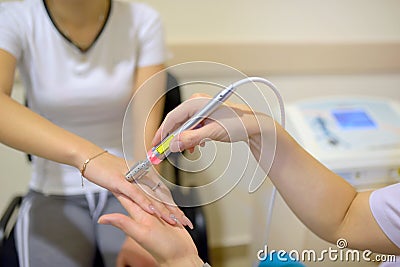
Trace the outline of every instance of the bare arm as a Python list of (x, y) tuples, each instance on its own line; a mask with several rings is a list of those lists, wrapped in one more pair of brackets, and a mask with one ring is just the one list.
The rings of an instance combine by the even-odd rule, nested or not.
[[(288, 205), (301, 221), (316, 234), (327, 241), (334, 243), (340, 238), (344, 238), (348, 241), (349, 247), (360, 249), (369, 249), (377, 252), (399, 254), (400, 250), (389, 240), (375, 220), (371, 212), (369, 202), (370, 192), (356, 192), (354, 188), (342, 178), (328, 169), (309, 154), (280, 126), (276, 124), (277, 138), (277, 146), (274, 160), (269, 173), (270, 178)], [(269, 154), (269, 147), (260, 147), (261, 136), (253, 136), (250, 140), (250, 148), (258, 160), (262, 154)], [(260, 119), (265, 126), (262, 138), (268, 138), (271, 130), (270, 118), (266, 117)]]
[(14, 57), (5, 51), (0, 49), (0, 85), (0, 126), (2, 130), (0, 133), (0, 138), (1, 142), (16, 149), (42, 157), (73, 166), (79, 169), (86, 158), (103, 150), (102, 149), (83, 139), (60, 128), (17, 102), (10, 97), (14, 79), (14, 74), (16, 67), (16, 61)]
[[(12, 55), (5, 51), (0, 49), (0, 142), (4, 144), (24, 152), (32, 154), (54, 161), (72, 166), (77, 168), (77, 174), (87, 159), (100, 153), (103, 149), (81, 137), (65, 130), (17, 102), (10, 97), (14, 78), (14, 74), (16, 66), (16, 60)], [(139, 187), (135, 185), (133, 186), (125, 180), (125, 174), (128, 169), (124, 159), (106, 153), (92, 161), (88, 164), (85, 173), (85, 177), (91, 181), (111, 191), (116, 194), (123, 194), (142, 207), (143, 209), (151, 214), (158, 213), (168, 222), (175, 224), (174, 220), (170, 218), (171, 211), (166, 206), (150, 197)], [(176, 218), (180, 218), (184, 214), (176, 208)]]

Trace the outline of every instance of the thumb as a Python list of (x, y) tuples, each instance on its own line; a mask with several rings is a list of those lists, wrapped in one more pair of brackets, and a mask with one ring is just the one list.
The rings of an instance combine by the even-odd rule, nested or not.
[(111, 214), (107, 214), (103, 215), (98, 219), (98, 223), (100, 224), (107, 225), (111, 225), (118, 228), (124, 232), (129, 236), (139, 242), (139, 241), (143, 240), (143, 233), (145, 233), (145, 227), (138, 223), (136, 221), (129, 217), (123, 214), (118, 213), (115, 213)]

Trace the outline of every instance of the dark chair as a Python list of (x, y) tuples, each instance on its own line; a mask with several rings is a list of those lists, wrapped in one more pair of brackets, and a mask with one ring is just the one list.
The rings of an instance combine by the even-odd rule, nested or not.
[[(14, 237), (14, 228), (18, 211), (23, 199), (23, 196), (15, 196), (8, 205), (0, 220), (0, 267), (19, 267), (17, 252)], [(203, 261), (210, 263), (207, 235), (205, 216), (201, 207), (181, 207), (182, 210), (186, 215), (194, 224), (194, 229), (192, 230), (188, 228), (187, 229), (197, 247), (199, 254)], [(163, 119), (172, 110), (181, 103), (181, 97), (179, 84), (176, 78), (172, 74), (168, 73), (167, 82), (167, 92), (165, 98), (165, 103), (163, 115)], [(189, 194), (183, 195), (183, 193), (175, 189), (172, 193), (174, 198), (187, 197), (196, 198), (195, 192), (190, 190)], [(181, 184), (180, 175), (180, 170), (174, 167), (174, 178), (177, 185)], [(94, 263), (94, 267), (103, 267), (102, 257), (97, 256)], [(27, 160), (31, 160), (30, 154)]]
[(2, 216), (0, 222), (0, 267), (6, 267), (19, 266), (14, 237), (14, 225), (16, 221), (16, 217), (18, 212), (18, 209), (22, 201), (22, 196), (15, 196), (11, 201)]

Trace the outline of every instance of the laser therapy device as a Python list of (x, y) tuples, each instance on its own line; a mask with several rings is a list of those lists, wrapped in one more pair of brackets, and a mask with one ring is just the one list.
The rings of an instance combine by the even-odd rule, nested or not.
[(387, 99), (356, 96), (344, 96), (342, 97), (317, 98), (300, 101), (286, 106), (288, 121), (288, 130), (305, 149), (330, 169), (344, 178), (359, 190), (371, 188), (400, 181), (400, 103)]
[(228, 98), (232, 95), (235, 89), (235, 85), (231, 85), (220, 92), (211, 99), (206, 106), (202, 109), (179, 128), (172, 133), (167, 136), (162, 142), (148, 151), (146, 159), (138, 162), (134, 165), (126, 175), (126, 179), (131, 182), (138, 180), (147, 173), (151, 165), (157, 165), (162, 161), (170, 154), (169, 145), (171, 140), (177, 135), (182, 132), (186, 130), (192, 129), (213, 112)]

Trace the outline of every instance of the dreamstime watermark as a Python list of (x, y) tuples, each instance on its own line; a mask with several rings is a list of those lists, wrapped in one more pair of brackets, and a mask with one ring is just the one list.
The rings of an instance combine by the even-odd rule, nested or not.
[(292, 261), (309, 262), (321, 262), (330, 261), (335, 262), (339, 261), (344, 262), (359, 262), (363, 261), (368, 262), (396, 262), (396, 255), (374, 254), (372, 251), (368, 250), (361, 251), (357, 250), (347, 249), (348, 244), (346, 239), (341, 238), (336, 241), (336, 248), (328, 247), (330, 248), (319, 251), (318, 252), (312, 249), (302, 250), (303, 251), (293, 250), (288, 251), (280, 250), (270, 250), (266, 244), (264, 249), (257, 251), (257, 257), (260, 261), (264, 261), (268, 258), (270, 260), (276, 260), (282, 262)]

